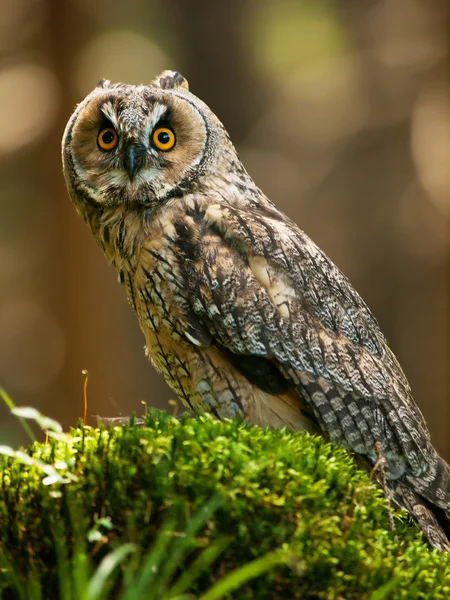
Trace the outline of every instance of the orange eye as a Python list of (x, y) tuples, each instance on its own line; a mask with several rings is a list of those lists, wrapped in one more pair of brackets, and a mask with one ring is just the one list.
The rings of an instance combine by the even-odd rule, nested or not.
[(99, 148), (105, 151), (109, 151), (115, 148), (118, 142), (118, 136), (116, 132), (113, 128), (105, 128), (98, 133), (97, 141)]
[(162, 151), (168, 151), (172, 149), (175, 145), (176, 139), (174, 132), (170, 129), (165, 127), (159, 127), (155, 129), (152, 135), (152, 141), (154, 146), (158, 149)]

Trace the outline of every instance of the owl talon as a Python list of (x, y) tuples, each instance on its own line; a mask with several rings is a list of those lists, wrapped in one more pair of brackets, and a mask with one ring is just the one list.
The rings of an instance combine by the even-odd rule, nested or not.
[[(385, 464), (386, 466), (387, 460), (382, 451), (382, 444), (378, 440), (373, 447), (378, 458), (374, 466), (370, 472), (370, 477), (376, 479), (382, 488), (387, 503), (388, 513), (388, 518), (391, 531), (395, 532), (395, 525), (391, 505), (391, 500), (386, 481)], [(377, 477), (377, 472), (380, 475)]]

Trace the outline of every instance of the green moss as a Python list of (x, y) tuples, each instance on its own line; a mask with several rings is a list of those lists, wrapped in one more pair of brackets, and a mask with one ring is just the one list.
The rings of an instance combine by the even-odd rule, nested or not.
[[(31, 465), (26, 457), (0, 457), (3, 474), (0, 501), (0, 536), (6, 566), (0, 572), (0, 585), (7, 597), (15, 598), (13, 576), (26, 580), (32, 573), (46, 588), (45, 598), (56, 598), (61, 568), (61, 553), (71, 556), (85, 556), (87, 571), (113, 549), (129, 542), (146, 551), (156, 546), (161, 529), (183, 539), (184, 548), (173, 566), (173, 577), (187, 571), (203, 550), (221, 545), (214, 561), (190, 585), (190, 593), (200, 594), (230, 571), (281, 547), (286, 560), (239, 588), (231, 597), (241, 599), (318, 598), (356, 600), (450, 598), (450, 557), (429, 549), (418, 530), (404, 515), (396, 515), (397, 537), (389, 530), (386, 506), (381, 492), (345, 451), (309, 434), (259, 429), (240, 422), (218, 422), (206, 416), (178, 421), (158, 411), (149, 415), (145, 429), (132, 424), (107, 431), (88, 428), (73, 430), (70, 435), (51, 437), (48, 444), (34, 443), (27, 453), (36, 463)], [(192, 534), (189, 524), (201, 508), (212, 504), (218, 504)], [(61, 484), (49, 469), (44, 486), (41, 462), (53, 465), (66, 482)], [(125, 570), (116, 581), (112, 598), (128, 584)], [(81, 546), (86, 554), (77, 553)]]

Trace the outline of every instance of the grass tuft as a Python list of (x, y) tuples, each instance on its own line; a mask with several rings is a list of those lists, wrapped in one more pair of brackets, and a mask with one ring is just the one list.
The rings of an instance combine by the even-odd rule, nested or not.
[(350, 455), (322, 439), (305, 433), (259, 429), (239, 421), (219, 422), (207, 416), (177, 420), (160, 411), (149, 411), (142, 429), (134, 422), (108, 430), (79, 426), (66, 435), (51, 427), (48, 443), (34, 443), (25, 451), (4, 450), (0, 457), (1, 478), (0, 511), (0, 596), (5, 598), (91, 600), (106, 598), (170, 600), (194, 598), (213, 600), (221, 598), (269, 600), (311, 598), (359, 600), (450, 598), (450, 556), (429, 549), (417, 528), (403, 513), (394, 515), (398, 537), (390, 531), (385, 500), (380, 491), (356, 465)]

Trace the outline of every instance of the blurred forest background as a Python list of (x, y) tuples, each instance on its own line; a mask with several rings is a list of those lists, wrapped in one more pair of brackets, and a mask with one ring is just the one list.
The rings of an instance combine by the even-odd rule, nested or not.
[[(102, 77), (134, 83), (149, 82), (161, 69), (178, 69), (189, 79), (191, 90), (205, 100), (226, 125), (249, 172), (264, 191), (319, 244), (347, 275), (374, 312), (402, 364), (440, 452), (450, 460), (449, 328), (450, 108), (450, 3), (446, 0), (126, 0), (0, 0), (0, 381), (18, 405), (32, 405), (68, 426), (83, 414), (81, 369), (89, 369), (89, 413), (111, 416), (144, 410), (141, 401), (164, 409), (174, 396), (144, 357), (144, 339), (115, 275), (69, 202), (61, 173), (60, 142), (64, 127), (73, 109)], [(15, 419), (0, 407), (0, 444), (25, 441)]]

